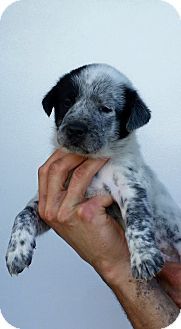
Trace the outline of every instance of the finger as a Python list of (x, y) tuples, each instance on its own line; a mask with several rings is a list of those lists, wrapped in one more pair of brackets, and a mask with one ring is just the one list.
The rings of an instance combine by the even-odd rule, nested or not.
[(71, 206), (75, 205), (83, 200), (84, 198), (85, 193), (91, 181), (94, 176), (103, 166), (107, 161), (107, 159), (88, 159), (79, 166), (74, 172), (70, 181), (67, 193), (65, 202), (68, 202)]
[(82, 203), (78, 206), (78, 213), (79, 217), (83, 219), (85, 218), (88, 220), (89, 220), (95, 217), (98, 213), (98, 211), (100, 216), (101, 214), (105, 215), (105, 208), (110, 206), (113, 202), (113, 199), (111, 195), (99, 195), (94, 197), (93, 197)]
[(56, 150), (40, 168), (39, 167), (38, 174), (38, 186), (39, 200), (38, 209), (41, 217), (43, 214), (44, 210), (46, 201), (47, 189), (47, 180), (49, 167), (51, 164), (52, 163), (58, 159), (59, 159), (64, 156), (64, 152), (63, 152), (60, 150)]
[(178, 281), (181, 276), (181, 265), (179, 263), (171, 262), (166, 262), (162, 270), (158, 275), (158, 277), (159, 277), (171, 284), (178, 282)]
[[(50, 167), (52, 163), (60, 159), (61, 159), (67, 155), (67, 153), (61, 149), (57, 150), (48, 158), (48, 160), (39, 168), (38, 175), (38, 185), (39, 199), (39, 203), (38, 207), (40, 215), (42, 214), (45, 208), (45, 206), (47, 195), (47, 188), (48, 172)], [(71, 155), (73, 160), (74, 155)]]
[(56, 161), (56, 160), (61, 158), (67, 154), (68, 153), (64, 153), (66, 152), (62, 150), (64, 149), (57, 149), (46, 161), (43, 165), (42, 167), (49, 167), (52, 162)]
[(110, 194), (106, 194), (104, 195), (98, 195), (93, 197), (86, 202), (88, 202), (92, 203), (97, 207), (102, 208), (100, 207), (104, 208), (109, 207), (113, 202), (114, 201), (111, 195)]
[(65, 182), (66, 182), (70, 172), (83, 162), (85, 159), (78, 155), (75, 155), (69, 154), (58, 160), (52, 163), (49, 169), (47, 180), (47, 190), (46, 207), (45, 212), (49, 212), (53, 213), (52, 217), (56, 214), (61, 203), (62, 197), (64, 198), (65, 193), (61, 193), (65, 191)]

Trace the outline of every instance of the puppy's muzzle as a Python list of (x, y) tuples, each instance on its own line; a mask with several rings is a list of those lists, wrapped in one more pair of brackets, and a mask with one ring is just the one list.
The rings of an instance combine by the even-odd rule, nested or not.
[(64, 133), (66, 134), (67, 138), (73, 142), (77, 142), (76, 143), (82, 140), (82, 138), (84, 138), (88, 131), (88, 128), (86, 124), (80, 121), (73, 121), (64, 126)]

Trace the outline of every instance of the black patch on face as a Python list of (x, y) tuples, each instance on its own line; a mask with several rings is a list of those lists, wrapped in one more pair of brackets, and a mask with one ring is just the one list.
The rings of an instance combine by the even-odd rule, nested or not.
[(56, 94), (54, 107), (55, 109), (55, 123), (57, 127), (59, 126), (64, 117), (67, 112), (74, 104), (79, 93), (79, 88), (77, 87), (79, 86), (74, 83), (72, 77), (73, 77), (70, 73), (66, 75), (61, 79), (60, 80), (57, 85), (57, 90)]
[(79, 75), (81, 71), (85, 68), (86, 68), (86, 65), (81, 67), (74, 70), (60, 78), (60, 79), (57, 83), (47, 94), (44, 98), (42, 102), (43, 108), (49, 117), (51, 113), (54, 106), (55, 112), (55, 123), (58, 128), (60, 124), (68, 110), (73, 106), (79, 93), (79, 89), (78, 85), (74, 82), (74, 77)]

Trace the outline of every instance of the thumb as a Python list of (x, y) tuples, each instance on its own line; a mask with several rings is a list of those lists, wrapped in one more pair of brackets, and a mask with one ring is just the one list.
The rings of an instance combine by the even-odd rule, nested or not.
[(111, 195), (109, 194), (105, 195), (98, 195), (94, 197), (92, 197), (89, 201), (93, 203), (94, 204), (96, 205), (94, 206), (103, 207), (109, 207), (114, 201)]
[(105, 208), (110, 206), (113, 202), (113, 197), (112, 199), (111, 195), (98, 195), (96, 196), (91, 198), (80, 204), (77, 210), (78, 210), (78, 215), (82, 218), (90, 219), (95, 217), (96, 214), (105, 214)]

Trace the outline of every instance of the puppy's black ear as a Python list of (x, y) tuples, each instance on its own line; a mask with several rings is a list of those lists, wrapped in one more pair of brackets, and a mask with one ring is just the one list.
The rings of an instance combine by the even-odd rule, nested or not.
[(50, 116), (50, 115), (55, 104), (56, 98), (56, 86), (54, 86), (45, 96), (42, 101), (42, 105), (47, 115)]
[(126, 126), (126, 128), (128, 132), (131, 132), (136, 129), (139, 128), (144, 125), (149, 121), (151, 117), (151, 113), (138, 94), (137, 91), (133, 90), (129, 88), (126, 88), (125, 91), (125, 99), (126, 103), (125, 104), (127, 112), (128, 114), (129, 112), (129, 117)]

